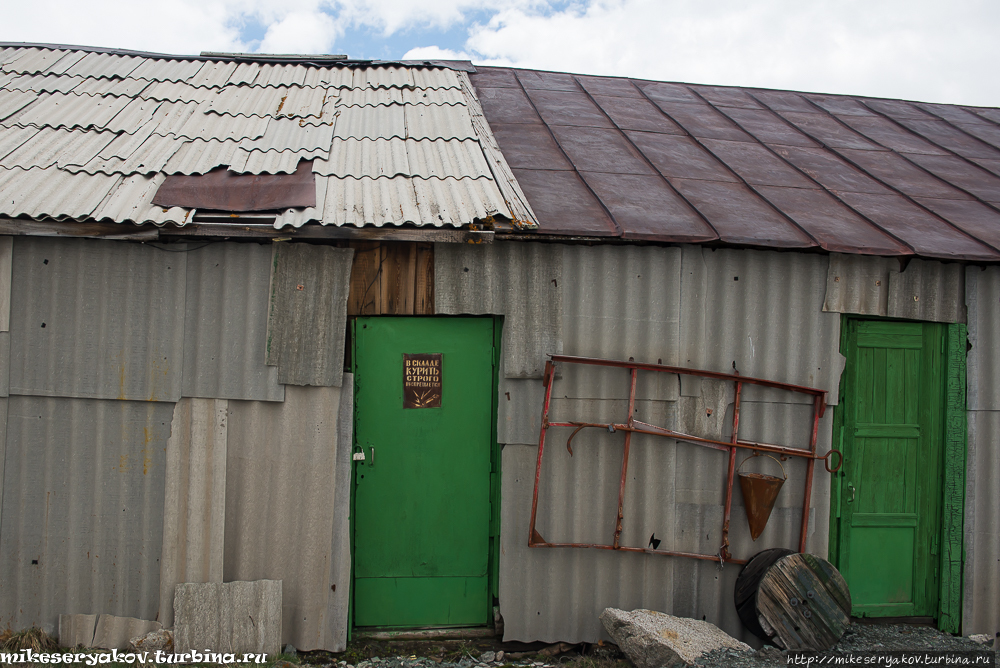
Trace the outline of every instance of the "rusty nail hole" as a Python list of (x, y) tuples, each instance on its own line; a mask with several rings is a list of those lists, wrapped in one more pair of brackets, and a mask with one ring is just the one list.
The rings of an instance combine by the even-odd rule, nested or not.
[(834, 278), (834, 282), (838, 282), (840, 281), (840, 277), (838, 276)]
[(305, 286), (302, 284), (298, 284), (296, 287), (297, 290), (302, 291), (303, 291)]
[(706, 408), (706, 414), (710, 416), (713, 413), (713, 409), (711, 408)]
[(913, 299), (915, 302), (919, 301), (919, 296), (915, 295), (914, 295)]
[(875, 284), (877, 285), (875, 286), (879, 286), (881, 285), (881, 281), (880, 280), (876, 280)]

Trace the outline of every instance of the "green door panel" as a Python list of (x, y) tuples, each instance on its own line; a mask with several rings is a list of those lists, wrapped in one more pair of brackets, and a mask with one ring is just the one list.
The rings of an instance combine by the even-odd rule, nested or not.
[(476, 578), (456, 577), (401, 577), (397, 578), (377, 577), (355, 579), (355, 599), (365, 602), (356, 609), (356, 626), (388, 626), (401, 627), (470, 625), (483, 623), (483, 607), (487, 597), (488, 579), (484, 576)]
[(846, 384), (841, 403), (845, 464), (837, 479), (836, 499), (839, 504), (838, 564), (850, 586), (855, 616), (936, 616), (938, 592), (937, 543), (941, 528), (941, 466), (943, 459), (943, 324), (849, 320), (845, 352), (849, 360), (842, 382)]
[[(493, 400), (493, 319), (484, 318), (412, 318), (372, 317), (355, 321), (355, 452), (363, 452), (366, 460), (355, 462), (354, 557), (354, 622), (356, 626), (408, 627), (417, 626), (481, 625), (488, 622)], [(404, 354), (441, 354), (441, 407), (403, 408)]]

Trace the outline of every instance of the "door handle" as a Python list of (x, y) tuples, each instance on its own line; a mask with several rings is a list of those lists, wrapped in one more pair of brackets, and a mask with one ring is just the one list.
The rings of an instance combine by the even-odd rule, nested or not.
[(855, 499), (855, 488), (852, 484), (848, 484), (847, 488), (850, 494), (850, 498), (846, 501), (849, 503), (853, 503)]
[(370, 446), (371, 448), (371, 460), (370, 465), (374, 467), (375, 459), (375, 451), (374, 446)]

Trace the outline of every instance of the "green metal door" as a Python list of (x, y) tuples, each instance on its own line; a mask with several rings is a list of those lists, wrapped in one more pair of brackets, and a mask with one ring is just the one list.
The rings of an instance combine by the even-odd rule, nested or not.
[(845, 345), (848, 362), (842, 385), (839, 430), (846, 461), (839, 477), (839, 528), (838, 563), (851, 589), (854, 616), (938, 616), (938, 544), (941, 531), (942, 464), (945, 326), (938, 324), (848, 320)]
[[(354, 326), (355, 356), (355, 459), (364, 454), (365, 460), (355, 462), (354, 559), (354, 626), (399, 627), (469, 626), (486, 624), (491, 607), (489, 573), (491, 503), (491, 462), (493, 434), (494, 322), (488, 318), (417, 318), (375, 317), (357, 319)], [(408, 364), (427, 364), (431, 370), (415, 372)], [(411, 382), (437, 378), (432, 384)]]

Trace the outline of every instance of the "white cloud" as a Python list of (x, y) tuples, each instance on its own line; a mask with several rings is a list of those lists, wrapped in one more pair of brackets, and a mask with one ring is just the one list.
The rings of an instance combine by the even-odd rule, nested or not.
[(4, 2), (3, 19), (0, 23), (0, 40), (77, 44), (183, 54), (197, 53), (203, 50), (224, 51), (244, 50), (245, 46), (239, 39), (239, 30), (230, 22), (237, 14), (231, 3), (224, 0), (170, 0), (163, 2), (140, 4), (118, 0), (96, 0), (88, 3), (67, 0), (39, 0), (32, 2)]
[(310, 11), (300, 11), (292, 13), (269, 25), (258, 50), (263, 53), (294, 53), (298, 54), (321, 53), (329, 53), (335, 40), (343, 31), (330, 15), (316, 9)]
[(841, 0), (837, 2), (801, 2), (789, 0), (761, 0), (751, 4), (738, 0), (593, 0), (547, 16), (521, 8), (498, 12), (487, 24), (473, 28), (465, 48), (487, 58), (506, 58), (523, 67), (727, 85), (757, 86), (977, 104), (1000, 105), (1000, 82), (993, 71), (1000, 55), (1000, 40), (995, 39), (1000, 22), (1000, 4), (983, 0), (957, 0), (946, 9), (931, 0)]
[(472, 56), (465, 52), (458, 52), (433, 45), (434, 46), (419, 47), (411, 49), (402, 56), (402, 60), (471, 60)]
[[(994, 0), (837, 0), (580, 0), (556, 5), (548, 0), (164, 0), (140, 5), (122, 0), (37, 0), (31, 3), (7, 1), (0, 24), (0, 40), (69, 43), (184, 54), (203, 51), (334, 52), (348, 29), (388, 39), (413, 31), (468, 30), (464, 48), (433, 46), (440, 41), (408, 51), (406, 58), (470, 58), (480, 64), (511, 64), (522, 67), (727, 85), (756, 86), (1000, 106), (1000, 79), (995, 74), (995, 63), (1000, 62), (1000, 4)], [(264, 38), (249, 44), (240, 34), (246, 23), (265, 26)], [(483, 25), (470, 25), (470, 17), (485, 17)]]

